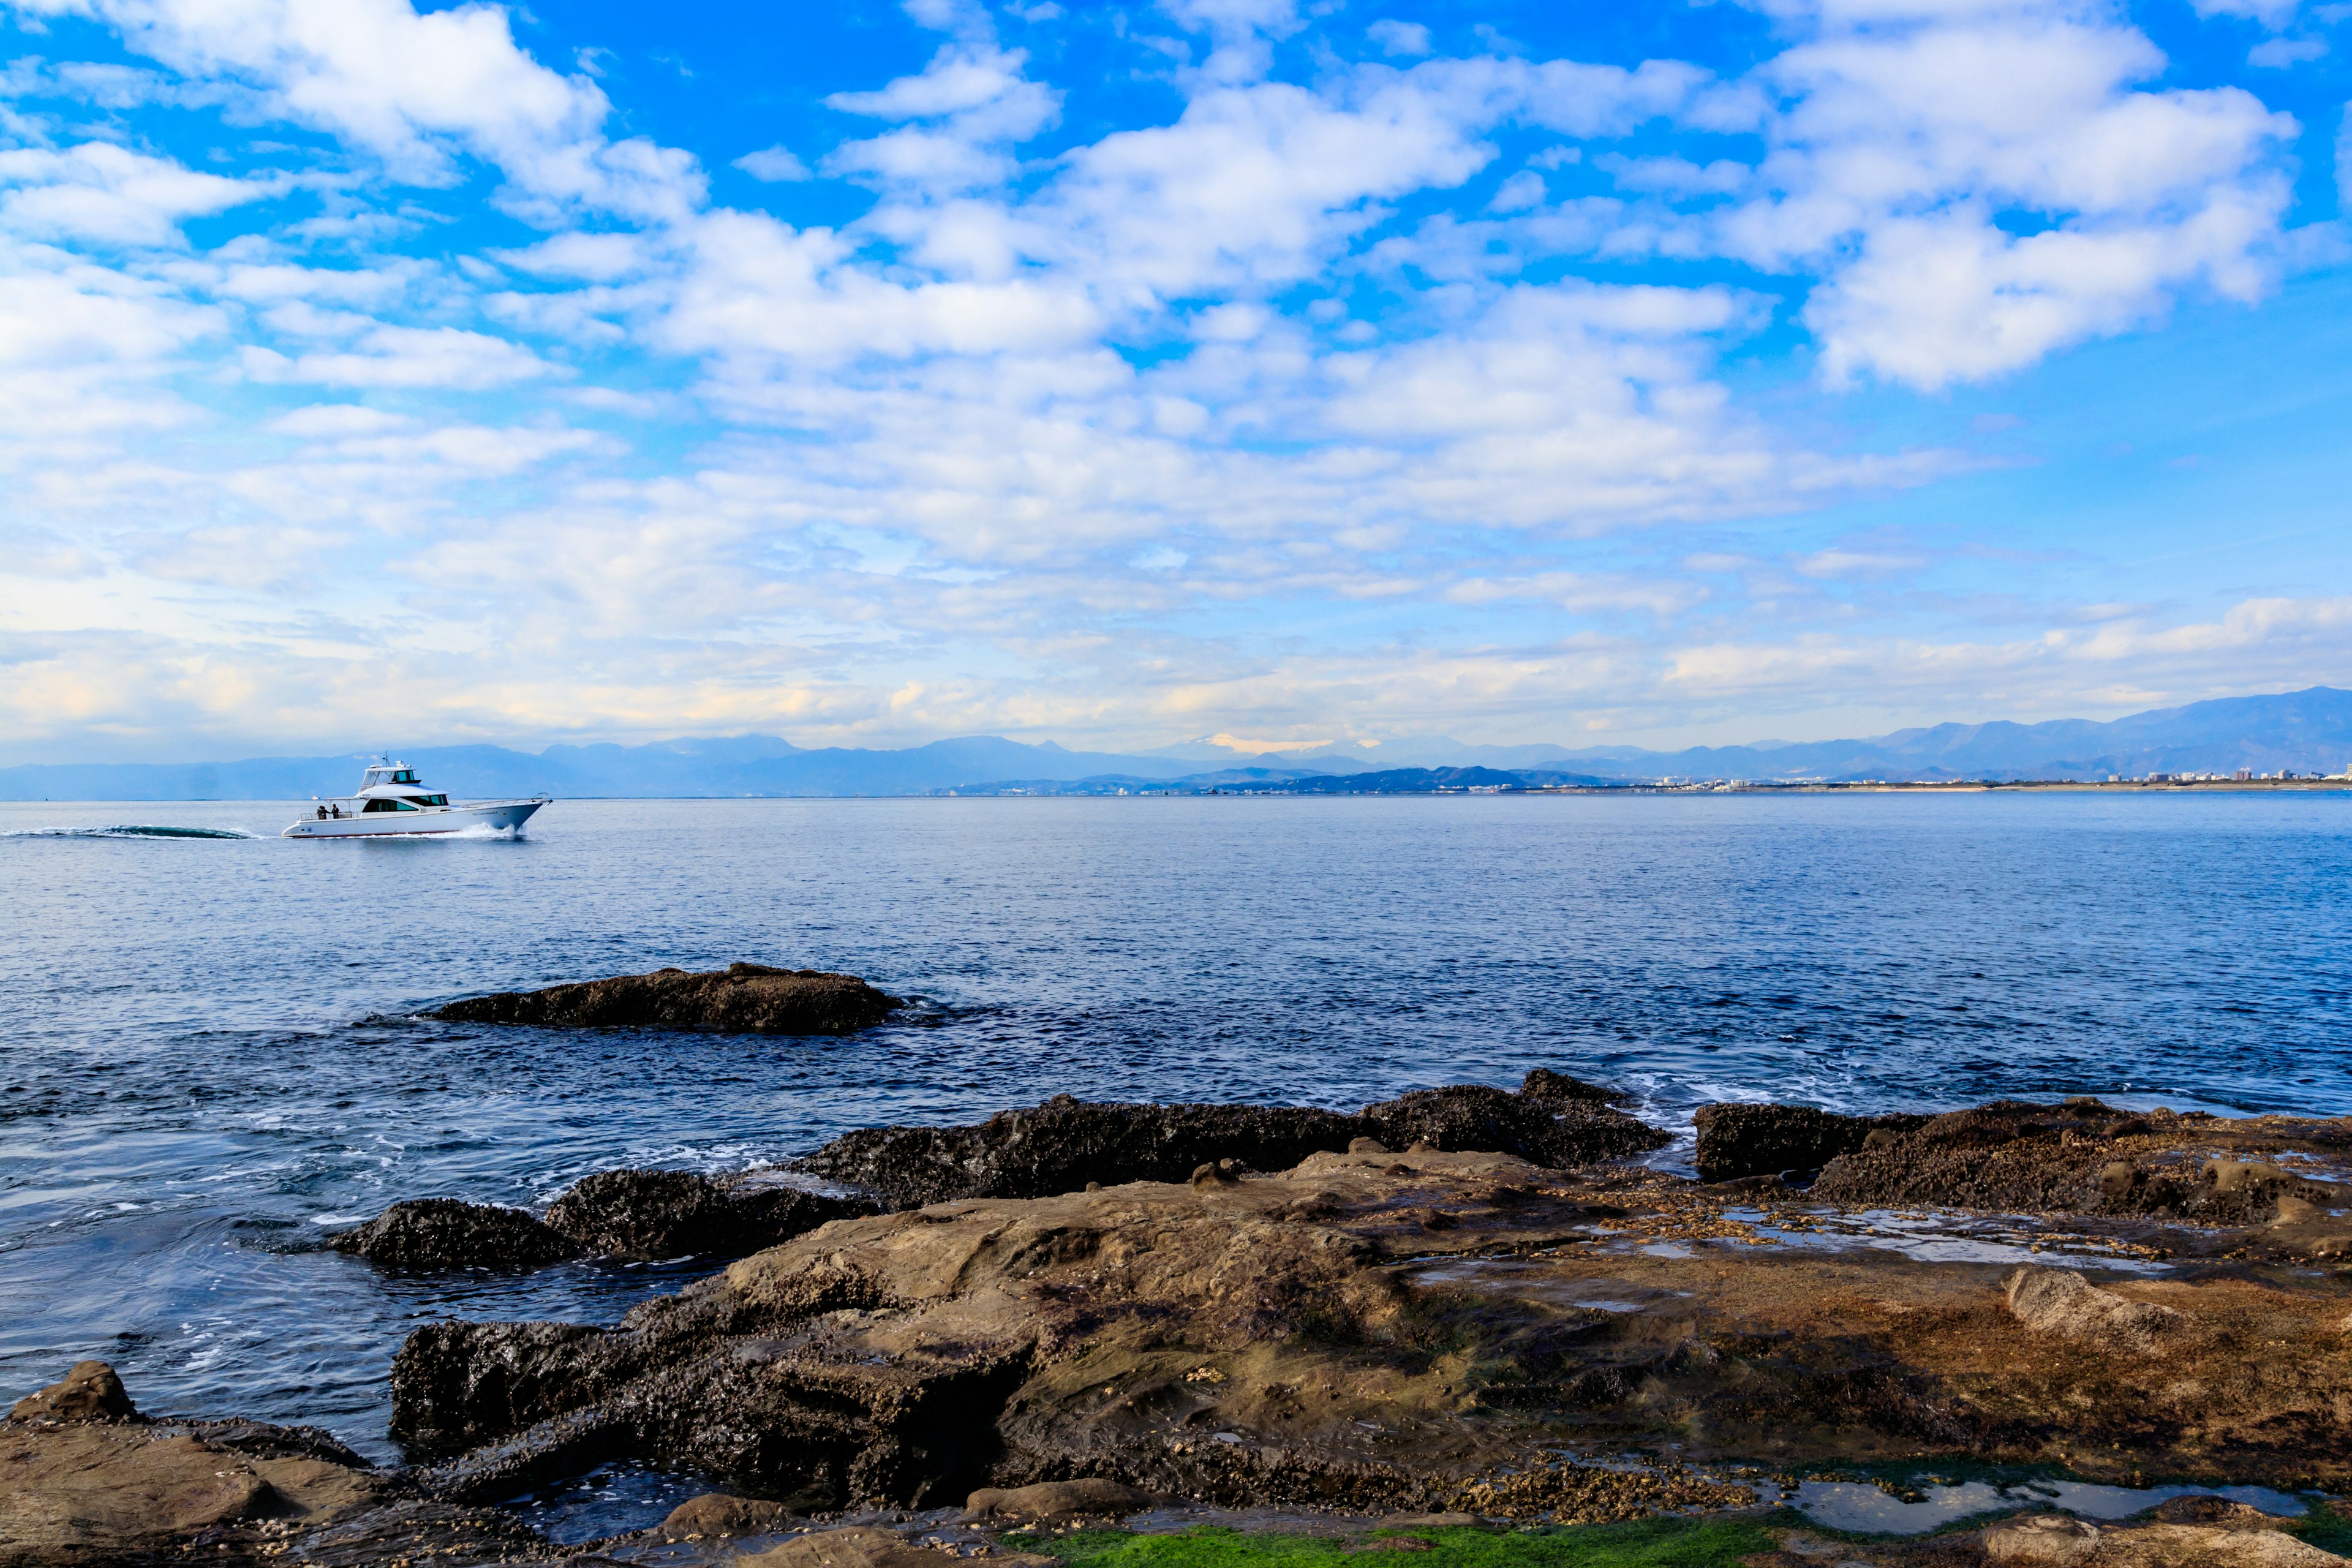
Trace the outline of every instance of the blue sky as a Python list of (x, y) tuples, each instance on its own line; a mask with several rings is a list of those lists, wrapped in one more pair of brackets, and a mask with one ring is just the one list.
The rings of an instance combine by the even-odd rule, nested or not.
[(1654, 7), (1203, 0), (1130, 5), (424, 5), (399, 0), (29, 0), (0, 10), (0, 760), (345, 745), (780, 732), (807, 743), (895, 744), (979, 731), (1119, 749), (1206, 738), (1290, 745), (1442, 732), (1474, 741), (1674, 743), (1853, 734), (1948, 718), (2084, 716), (2352, 678), (2352, 241), (2340, 215), (2351, 173), (2352, 3), (2208, 0), (2132, 7), (2058, 0), (1760, 0)]

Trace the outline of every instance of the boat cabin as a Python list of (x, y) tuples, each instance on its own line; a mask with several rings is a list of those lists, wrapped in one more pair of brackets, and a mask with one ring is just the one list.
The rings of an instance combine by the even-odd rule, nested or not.
[(446, 807), (450, 804), (446, 794), (425, 792), (415, 771), (404, 763), (387, 762), (368, 766), (354, 797), (362, 802), (362, 814), (416, 810), (427, 807)]

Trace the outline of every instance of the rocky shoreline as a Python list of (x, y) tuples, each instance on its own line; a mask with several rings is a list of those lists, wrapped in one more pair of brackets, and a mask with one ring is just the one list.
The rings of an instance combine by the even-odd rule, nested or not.
[[(104, 1367), (87, 1362), (0, 1422), (0, 1564), (135, 1561), (653, 1561), (915, 1567), (937, 1559), (939, 1531), (1010, 1560), (1023, 1510), (1183, 1521), (1238, 1510), (1347, 1520), (1569, 1524), (1701, 1511), (1799, 1525), (1776, 1507), (1801, 1477), (2000, 1471), (2131, 1488), (2166, 1480), (2343, 1495), (2352, 1479), (2352, 1120), (2134, 1113), (2086, 1100), (1860, 1120), (1798, 1107), (1713, 1106), (1697, 1113), (1696, 1182), (1638, 1163), (1667, 1142), (1601, 1088), (1540, 1070), (1514, 1092), (1477, 1085), (1419, 1091), (1350, 1113), (1289, 1107), (1093, 1105), (1066, 1097), (961, 1127), (853, 1132), (783, 1169), (720, 1181), (682, 1172), (604, 1172), (537, 1215), (438, 1199), (400, 1204), (337, 1243), (383, 1268), (530, 1267), (561, 1258), (709, 1258), (713, 1272), (606, 1329), (552, 1322), (432, 1322), (411, 1333), (394, 1368), (394, 1429), (413, 1464), (376, 1471), (320, 1433), (235, 1421), (149, 1421)], [(2214, 1499), (2207, 1519), (2147, 1517), (2124, 1529), (2024, 1521), (1937, 1540), (1948, 1561), (2338, 1563), (2283, 1521)], [(644, 1538), (558, 1549), (497, 1504), (617, 1458), (706, 1477), (713, 1491)], [(1842, 1562), (1906, 1561), (1925, 1545), (1838, 1545)]]

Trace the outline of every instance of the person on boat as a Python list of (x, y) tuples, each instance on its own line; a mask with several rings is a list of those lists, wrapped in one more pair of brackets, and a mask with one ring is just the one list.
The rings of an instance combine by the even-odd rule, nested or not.
[(328, 818), (328, 807), (322, 804), (317, 809), (316, 815), (318, 819), (324, 820)]
[(339, 804), (331, 805), (331, 809), (332, 816), (335, 819), (340, 819), (341, 816)]

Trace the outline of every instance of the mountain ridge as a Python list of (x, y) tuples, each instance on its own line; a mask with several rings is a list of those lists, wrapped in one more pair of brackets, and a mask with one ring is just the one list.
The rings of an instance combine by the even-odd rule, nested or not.
[[(903, 749), (803, 748), (779, 737), (739, 736), (645, 743), (558, 743), (535, 753), (485, 744), (415, 748), (400, 753), (441, 790), (478, 798), (544, 793), (574, 798), (910, 795), (994, 787), (991, 780), (1065, 785), (1106, 779), (1207, 787), (1241, 771), (1269, 770), (1302, 778), (1471, 767), (1643, 783), (1667, 777), (1797, 782), (2088, 779), (2163, 773), (2342, 773), (2352, 764), (2352, 691), (2316, 685), (2295, 692), (2211, 700), (2103, 721), (1944, 722), (1861, 739), (1699, 747), (1667, 752), (1622, 746), (1483, 745), (1423, 736), (1381, 745), (1375, 762), (1338, 745), (1227, 755), (1221, 769), (1168, 752), (1094, 752), (990, 736), (962, 736)], [(365, 753), (193, 763), (28, 763), (0, 769), (0, 800), (299, 799), (345, 795), (354, 784)]]

